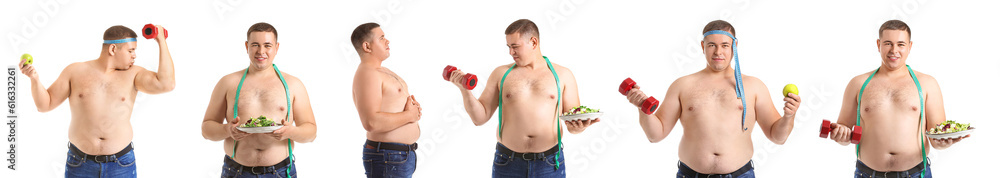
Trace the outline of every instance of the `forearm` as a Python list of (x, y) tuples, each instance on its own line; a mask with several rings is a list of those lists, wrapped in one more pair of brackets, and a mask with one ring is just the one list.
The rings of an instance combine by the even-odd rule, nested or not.
[(486, 123), (491, 115), (486, 113), (486, 108), (482, 104), (473, 94), (471, 90), (462, 89), (462, 94), (464, 107), (466, 111), (469, 115), (472, 121), (476, 126), (480, 126)]
[(170, 91), (174, 89), (175, 85), (174, 65), (167, 45), (165, 41), (160, 41), (159, 46), (160, 53), (159, 55), (160, 59), (156, 77), (158, 78), (158, 83), (163, 90), (164, 91)]
[(643, 113), (641, 110), (639, 113), (639, 123), (648, 139), (651, 143), (655, 143), (660, 141), (665, 138), (670, 131), (669, 130), (665, 130), (662, 123), (656, 115), (650, 115)]
[(390, 131), (417, 120), (416, 115), (411, 114), (406, 111), (396, 113), (389, 113), (377, 112), (371, 115), (367, 118), (364, 119), (368, 121), (365, 124), (365, 129), (370, 132), (375, 132), (379, 133), (386, 132)]
[(794, 124), (794, 118), (786, 117), (782, 117), (771, 126), (769, 139), (773, 142), (779, 145), (784, 144), (791, 132), (793, 128)]
[(229, 125), (214, 121), (203, 121), (202, 128), (202, 134), (204, 138), (210, 140), (214, 141), (218, 141), (223, 140), (229, 137), (228, 129)]
[(316, 125), (312, 123), (306, 123), (304, 124), (296, 124), (294, 131), (290, 136), (289, 138), (295, 141), (295, 142), (304, 143), (312, 142), (315, 139), (316, 135)]
[(55, 108), (51, 106), (53, 102), (51, 102), (51, 96), (48, 92), (45, 87), (38, 78), (33, 78), (35, 79), (31, 79), (31, 91), (34, 102), (38, 111), (41, 112), (46, 112), (50, 111)]

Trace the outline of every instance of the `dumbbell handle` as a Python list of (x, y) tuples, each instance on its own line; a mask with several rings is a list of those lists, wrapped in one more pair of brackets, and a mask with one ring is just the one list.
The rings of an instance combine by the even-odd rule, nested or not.
[[(155, 25), (151, 24), (146, 24), (142, 29), (142, 34), (146, 39), (150, 39), (155, 38), (158, 33), (157, 31), (157, 27)], [(168, 32), (164, 27), (163, 31), (165, 39), (166, 38), (168, 37)]]
[[(828, 138), (830, 133), (833, 132), (834, 127), (835, 126), (833, 125), (838, 123), (833, 123), (828, 120), (823, 120), (823, 122), (821, 126), (820, 135), (821, 138)], [(851, 138), (850, 142), (854, 144), (858, 144), (860, 141), (860, 136), (862, 133), (862, 128), (856, 125), (852, 127), (851, 132), (849, 135), (850, 139)]]
[[(658, 107), (659, 103), (659, 101), (653, 97), (647, 97), (644, 101), (641, 106), (642, 112), (648, 115), (654, 113)], [(619, 91), (622, 95), (626, 95), (628, 91), (632, 89), (636, 83), (630, 78), (627, 78), (620, 84)]]
[[(478, 78), (475, 74), (466, 73), (463, 77), (462, 82), (464, 86), (467, 90), (471, 90), (475, 88), (478, 82)], [(456, 67), (449, 65), (444, 68), (444, 70), (442, 75), (444, 79), (444, 80), (449, 81), (451, 75), (455, 70), (459, 70)]]

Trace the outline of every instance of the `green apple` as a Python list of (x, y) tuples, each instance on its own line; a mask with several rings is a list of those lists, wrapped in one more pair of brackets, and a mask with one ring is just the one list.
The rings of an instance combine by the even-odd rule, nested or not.
[(797, 86), (793, 84), (787, 84), (783, 89), (783, 95), (787, 97), (789, 93), (792, 93), (797, 95), (799, 94)]
[(33, 57), (29, 54), (26, 53), (21, 56), (21, 59), (25, 59), (24, 65), (28, 65), (33, 64)]

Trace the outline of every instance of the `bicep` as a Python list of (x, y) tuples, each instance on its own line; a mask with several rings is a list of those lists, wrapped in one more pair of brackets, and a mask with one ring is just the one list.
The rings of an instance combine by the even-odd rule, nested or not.
[(497, 68), (492, 72), (490, 76), (487, 80), (487, 84), (483, 91), (478, 99), (482, 105), (487, 114), (492, 114), (499, 105), (499, 101), (500, 93), (502, 89), (500, 85), (504, 71), (500, 70), (506, 70), (505, 68), (503, 69)]
[(562, 100), (563, 105), (562, 106), (562, 112), (569, 112), (573, 107), (580, 106), (580, 101), (577, 82), (572, 72), (568, 70), (563, 74), (568, 76), (564, 77), (566, 78), (562, 78), (565, 82), (565, 89), (563, 89)]
[(680, 98), (680, 86), (675, 81), (668, 89), (660, 105), (655, 114), (661, 121), (669, 121), (676, 122), (680, 117), (682, 111), (683, 111)]
[(946, 119), (943, 103), (943, 95), (938, 84), (935, 80), (932, 79), (927, 83), (931, 85), (925, 85), (928, 92), (925, 98), (925, 116), (927, 120), (926, 125), (926, 130), (934, 127), (938, 124), (943, 122), (948, 119)]
[(211, 121), (223, 123), (226, 118), (227, 108), (227, 91), (225, 86), (221, 80), (216, 86), (212, 93), (208, 106), (205, 113), (204, 122)]
[(71, 76), (72, 76), (70, 66), (63, 70), (63, 71), (52, 85), (51, 84), (47, 90), (49, 94), (51, 101), (55, 101), (60, 102), (64, 100), (69, 97), (71, 90)]
[[(755, 98), (754, 104), (756, 116), (759, 125), (763, 128), (769, 129), (774, 122), (781, 118), (779, 112), (775, 106), (773, 101), (767, 88), (761, 81), (755, 80), (754, 88), (756, 97)], [(784, 109), (784, 102), (779, 102), (781, 103), (782, 112)], [(784, 97), (785, 96), (781, 96), (782, 100), (783, 101)]]
[(858, 100), (858, 96), (860, 89), (855, 82), (850, 82), (846, 88), (842, 100), (842, 105), (837, 122), (838, 123), (849, 126), (854, 125), (860, 125), (860, 123), (856, 123), (858, 116), (858, 107), (859, 105)]
[(377, 112), (380, 108), (382, 96), (381, 93), (381, 79), (375, 74), (371, 72), (360, 72), (356, 75), (353, 86), (353, 90), (355, 95), (355, 101), (356, 107), (362, 120)]
[(315, 120), (309, 97), (306, 89), (300, 80), (298, 86), (294, 91), (292, 114), (294, 122), (296, 123), (296, 125), (309, 123), (310, 124), (315, 124)]

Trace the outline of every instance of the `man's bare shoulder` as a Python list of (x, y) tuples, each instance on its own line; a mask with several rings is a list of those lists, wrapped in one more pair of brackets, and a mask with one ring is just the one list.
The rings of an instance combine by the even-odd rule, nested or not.
[(502, 65), (495, 68), (493, 70), (491, 73), (491, 77), (492, 76), (502, 77), (502, 76), (510, 67), (514, 65), (514, 63), (509, 63), (511, 64)]
[(939, 88), (938, 83), (938, 82), (935, 77), (931, 76), (932, 75), (927, 74), (914, 70), (914, 73), (917, 77), (921, 84), (921, 87), (925, 89), (932, 88)]
[(860, 74), (854, 77), (849, 81), (848, 86), (847, 86), (849, 90), (860, 90), (863, 84), (874, 71), (870, 71), (862, 74)]
[(243, 70), (239, 70), (223, 76), (218, 82), (216, 88), (220, 87), (227, 88), (236, 87), (236, 84), (237, 86), (240, 79), (241, 79), (244, 71)]

